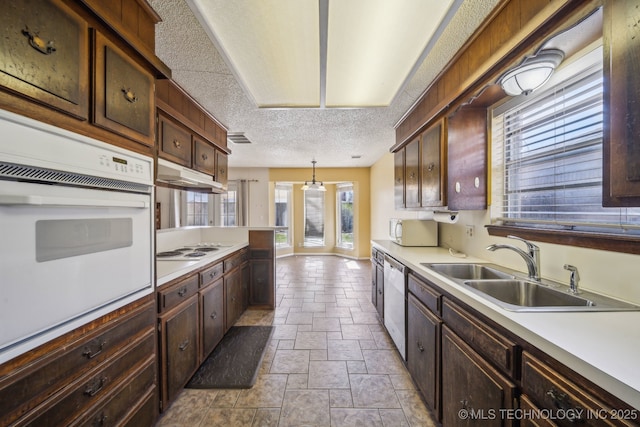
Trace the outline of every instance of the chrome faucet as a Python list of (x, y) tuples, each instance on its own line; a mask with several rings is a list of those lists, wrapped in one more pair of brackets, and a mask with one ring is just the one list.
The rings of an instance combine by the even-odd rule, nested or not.
[(577, 267), (573, 266), (574, 265), (565, 264), (564, 269), (569, 271), (571, 272), (570, 277), (570, 288), (568, 292), (572, 294), (579, 294), (580, 292), (578, 288), (580, 278)]
[(507, 238), (519, 240), (526, 244), (528, 253), (519, 248), (509, 245), (493, 244), (485, 248), (490, 251), (494, 251), (498, 249), (510, 249), (521, 255), (527, 264), (529, 278), (538, 282), (541, 280), (540, 275), (540, 266), (539, 247), (526, 240), (516, 236), (508, 235)]

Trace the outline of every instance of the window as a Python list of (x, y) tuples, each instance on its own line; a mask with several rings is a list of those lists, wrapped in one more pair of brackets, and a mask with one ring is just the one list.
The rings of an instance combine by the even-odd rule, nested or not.
[(304, 246), (309, 247), (317, 247), (324, 246), (324, 196), (325, 192), (308, 190), (309, 191), (304, 191)]
[(602, 68), (602, 48), (599, 47), (559, 72), (552, 87), (524, 98), (516, 98), (493, 111), (492, 127), (493, 145), (493, 197), (492, 218), (504, 224), (560, 230), (627, 232), (640, 225), (640, 209), (602, 208), (603, 85)]
[(344, 248), (353, 249), (354, 237), (354, 228), (353, 224), (354, 220), (354, 200), (353, 185), (349, 183), (347, 184), (341, 184), (337, 186), (337, 204), (336, 202), (337, 210), (336, 220), (337, 228), (337, 246)]
[(237, 202), (236, 204), (237, 193), (229, 184), (228, 190), (225, 194), (221, 194), (220, 204), (221, 212), (221, 226), (237, 226), (236, 217), (236, 210)]
[(277, 183), (275, 187), (275, 226), (277, 227), (275, 233), (276, 247), (291, 247), (291, 238), (290, 221), (292, 185), (290, 184), (283, 184)]
[(208, 212), (209, 195), (206, 193), (202, 193), (190, 191), (186, 191), (186, 207), (187, 211), (186, 220), (186, 226), (204, 226), (209, 225)]

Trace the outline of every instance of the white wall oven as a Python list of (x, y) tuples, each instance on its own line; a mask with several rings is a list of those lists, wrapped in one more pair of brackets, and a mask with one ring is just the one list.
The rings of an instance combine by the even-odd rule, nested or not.
[(153, 292), (153, 159), (145, 156), (0, 110), (0, 309), (0, 363), (12, 358), (73, 329)]

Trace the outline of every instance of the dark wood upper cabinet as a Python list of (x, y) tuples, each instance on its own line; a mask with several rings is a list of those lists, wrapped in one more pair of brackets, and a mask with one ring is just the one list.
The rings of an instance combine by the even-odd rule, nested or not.
[(216, 172), (214, 177), (217, 182), (221, 184), (225, 190), (227, 189), (228, 179), (228, 155), (220, 151), (216, 151)]
[(447, 179), (446, 154), (446, 134), (445, 121), (442, 120), (421, 135), (421, 157), (420, 161), (421, 173), (421, 206), (426, 207), (438, 207), (447, 205), (446, 183)]
[(97, 125), (149, 146), (153, 146), (155, 142), (155, 128), (154, 124), (155, 100), (154, 89), (155, 79), (152, 74), (128, 56), (112, 42), (99, 32), (94, 30), (95, 53), (94, 58), (95, 77), (94, 90), (94, 108), (93, 121)]
[(405, 207), (405, 181), (404, 177), (405, 157), (405, 148), (403, 148), (398, 151), (394, 153), (394, 204), (396, 209), (400, 209)]
[(30, 99), (83, 120), (88, 119), (89, 81), (89, 35), (87, 23), (60, 1), (31, 0), (3, 2), (3, 11), (0, 15), (0, 85)]
[(420, 201), (420, 137), (417, 137), (406, 146), (405, 151), (405, 170), (404, 174), (405, 180), (405, 208), (417, 208), (421, 206)]
[(640, 206), (640, 57), (638, 53), (640, 49), (640, 0), (610, 0), (605, 2), (603, 27), (604, 61), (605, 131), (604, 135), (603, 206)]
[(487, 166), (487, 110), (483, 108), (463, 108), (448, 119), (448, 182), (447, 186), (448, 206), (450, 210), (481, 210), (487, 208), (487, 192), (486, 188)]
[(194, 151), (193, 164), (194, 169), (210, 175), (216, 175), (216, 151), (214, 147), (207, 142), (195, 136), (193, 138)]

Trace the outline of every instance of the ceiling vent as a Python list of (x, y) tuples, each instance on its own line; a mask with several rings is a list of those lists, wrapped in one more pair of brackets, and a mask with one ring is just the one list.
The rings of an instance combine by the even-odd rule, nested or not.
[(251, 144), (251, 141), (246, 138), (244, 134), (245, 133), (228, 133), (227, 136), (227, 140), (235, 144)]

